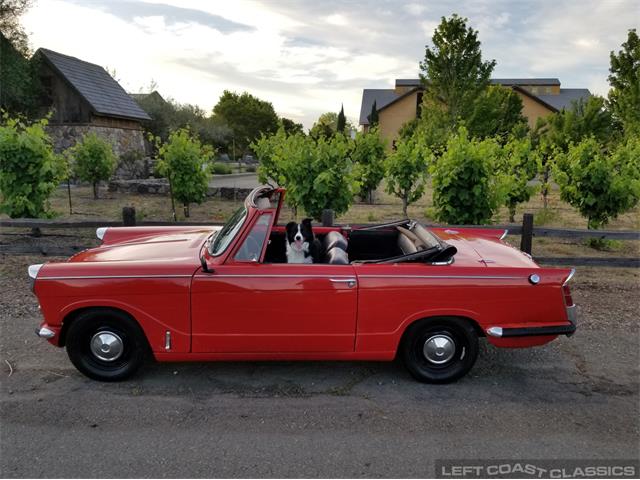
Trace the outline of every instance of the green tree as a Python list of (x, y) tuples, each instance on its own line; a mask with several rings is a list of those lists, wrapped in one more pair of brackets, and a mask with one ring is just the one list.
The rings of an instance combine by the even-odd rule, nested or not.
[(390, 154), (385, 161), (386, 177), (386, 192), (402, 199), (402, 207), (403, 215), (407, 218), (407, 207), (422, 197), (425, 187), (428, 174), (428, 169), (433, 157), (432, 152), (424, 142), (420, 141), (417, 136), (397, 140), (395, 151)]
[(343, 134), (345, 133), (346, 123), (346, 117), (345, 117), (343, 105), (341, 105), (341, 109), (338, 115), (336, 125), (336, 131)]
[(472, 111), (474, 99), (483, 92), (489, 84), (490, 77), (496, 61), (483, 61), (477, 31), (467, 25), (467, 19), (454, 14), (449, 18), (442, 17), (441, 22), (436, 29), (432, 38), (433, 47), (426, 45), (424, 61), (420, 63), (421, 72), (420, 76), (425, 85), (425, 94), (431, 97), (432, 101), (442, 102), (446, 107), (451, 127), (456, 125), (459, 120), (468, 118)]
[[(185, 217), (189, 218), (189, 203), (201, 204), (206, 197), (208, 185), (210, 161), (213, 153), (210, 147), (202, 145), (198, 138), (192, 135), (188, 129), (181, 129), (171, 133), (167, 142), (159, 148), (159, 161), (157, 166), (158, 172), (169, 180), (172, 198), (183, 204)], [(173, 210), (174, 220), (176, 217), (175, 206)]]
[(378, 128), (374, 126), (366, 132), (358, 132), (353, 143), (351, 158), (355, 165), (355, 173), (360, 186), (359, 196), (373, 204), (373, 193), (377, 188), (384, 177), (385, 173), (385, 168), (384, 164), (385, 156), (385, 143), (379, 134)]
[[(338, 131), (338, 119), (339, 115), (334, 112), (326, 112), (321, 114), (310, 130), (309, 135), (316, 140), (322, 137), (330, 138)], [(348, 131), (355, 129), (351, 123), (345, 118), (345, 130)]]
[(530, 138), (511, 138), (502, 148), (498, 160), (498, 169), (504, 176), (506, 192), (505, 199), (505, 205), (509, 211), (509, 222), (515, 222), (515, 212), (518, 204), (528, 201), (535, 190), (535, 186), (530, 186), (529, 182), (535, 178), (540, 169), (540, 161), (539, 156), (532, 144)]
[(616, 54), (612, 51), (610, 55), (610, 74), (608, 79), (612, 88), (609, 92), (608, 99), (610, 107), (614, 116), (623, 126), (626, 135), (640, 135), (640, 40), (635, 28), (628, 31), (627, 41), (622, 44), (622, 49)]
[(432, 166), (433, 201), (437, 216), (440, 221), (452, 224), (483, 224), (488, 222), (505, 199), (505, 180), (497, 169), (501, 146), (494, 139), (476, 140), (470, 139), (465, 128), (461, 127), (456, 134), (449, 139), (446, 151)]
[(561, 198), (579, 210), (582, 216), (587, 219), (588, 228), (593, 229), (600, 228), (608, 223), (610, 219), (636, 206), (640, 198), (640, 141), (637, 137), (629, 139), (608, 155), (597, 141), (591, 137), (569, 147), (568, 152), (559, 156), (556, 167), (555, 177), (560, 187)]
[(14, 46), (17, 51), (25, 57), (29, 55), (29, 44), (28, 37), (21, 23), (21, 18), (33, 4), (33, 0), (0, 0), (0, 35), (4, 37)]
[(377, 102), (374, 100), (371, 110), (371, 111), (367, 118), (369, 123), (369, 127), (371, 128), (375, 126), (379, 123), (379, 116), (377, 108)]
[(239, 94), (225, 90), (213, 110), (215, 115), (223, 119), (233, 132), (233, 139), (236, 149), (243, 154), (249, 152), (249, 145), (260, 137), (263, 133), (267, 135), (278, 131), (279, 119), (271, 103), (260, 99), (246, 92)]
[(114, 172), (117, 163), (115, 155), (111, 144), (98, 136), (95, 132), (90, 132), (85, 135), (77, 144), (67, 151), (73, 162), (73, 169), (76, 176), (82, 180), (91, 183), (93, 187), (94, 200), (99, 198), (99, 182), (108, 180)]
[(286, 135), (283, 128), (274, 135), (269, 137), (263, 136), (252, 146), (259, 158), (258, 174), (261, 182), (270, 180), (287, 189), (287, 202), (296, 209), (300, 207), (309, 215), (320, 220), (323, 209), (333, 209), (337, 215), (346, 212), (353, 201), (354, 193), (358, 191), (359, 186), (354, 177), (352, 162), (349, 154), (351, 149), (350, 141), (343, 134), (337, 134), (329, 138), (323, 136), (316, 140), (302, 134)]
[(511, 89), (496, 85), (491, 85), (479, 94), (473, 104), (473, 108), (467, 121), (466, 126), (471, 136), (479, 138), (498, 137), (502, 142), (506, 142), (514, 129), (519, 128), (526, 130), (527, 120), (522, 114), (523, 105), (520, 96)]
[(591, 96), (587, 98), (572, 102), (570, 107), (545, 117), (541, 123), (549, 142), (564, 152), (568, 150), (570, 143), (578, 143), (582, 140), (592, 136), (601, 144), (605, 144), (610, 141), (613, 133), (611, 112), (606, 107), (604, 98), (597, 96)]
[(65, 175), (65, 164), (61, 157), (54, 154), (50, 140), (45, 131), (47, 119), (40, 120), (31, 124), (27, 124), (20, 119), (10, 118), (5, 114), (0, 125), (0, 210), (13, 218), (26, 217), (35, 218), (49, 215), (49, 208), (48, 199)]
[(304, 134), (304, 127), (302, 123), (298, 123), (288, 118), (282, 117), (280, 120), (285, 132), (289, 135), (300, 134)]

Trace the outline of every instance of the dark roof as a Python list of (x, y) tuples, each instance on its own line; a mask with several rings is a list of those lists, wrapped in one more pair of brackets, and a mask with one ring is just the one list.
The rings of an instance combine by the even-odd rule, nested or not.
[(155, 100), (163, 103), (167, 103), (165, 99), (161, 95), (160, 93), (155, 90), (148, 93), (129, 93), (129, 96), (137, 103), (144, 101), (148, 99), (155, 99)]
[(396, 79), (395, 81), (395, 85), (398, 86), (406, 86), (413, 87), (420, 86), (422, 85), (422, 81), (418, 78), (419, 79)]
[(582, 99), (586, 99), (591, 95), (589, 89), (567, 89), (561, 88), (559, 94), (555, 95), (534, 95), (538, 98), (558, 110), (566, 109), (572, 106), (572, 102)]
[(105, 116), (141, 120), (150, 120), (150, 117), (102, 67), (65, 55), (46, 49), (41, 48), (35, 53), (43, 56), (48, 62), (69, 84), (75, 90), (87, 101), (94, 113)]
[(396, 94), (393, 89), (364, 89), (361, 107), (359, 123), (362, 125), (368, 125), (369, 123), (367, 118), (370, 114), (374, 102), (375, 100), (377, 111), (395, 101), (400, 95)]
[(527, 86), (531, 85), (542, 86), (560, 86), (560, 81), (556, 78), (494, 78), (489, 81), (493, 84), (496, 84), (510, 86), (517, 85), (521, 86), (525, 85)]

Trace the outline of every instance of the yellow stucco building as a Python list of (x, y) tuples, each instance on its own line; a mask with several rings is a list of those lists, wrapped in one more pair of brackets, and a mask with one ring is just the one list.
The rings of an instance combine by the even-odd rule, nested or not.
[[(363, 94), (359, 122), (365, 131), (369, 128), (369, 116), (375, 103), (379, 118), (379, 127), (381, 135), (387, 140), (389, 146), (397, 138), (399, 130), (406, 122), (416, 118), (419, 113), (424, 86), (419, 79), (396, 79), (394, 89), (364, 89)], [(527, 79), (492, 79), (491, 83), (511, 88), (520, 95), (523, 105), (523, 113), (531, 127), (535, 125), (537, 119), (571, 106), (572, 102), (590, 96), (589, 90), (581, 88), (561, 88), (560, 81), (556, 78), (531, 78)]]

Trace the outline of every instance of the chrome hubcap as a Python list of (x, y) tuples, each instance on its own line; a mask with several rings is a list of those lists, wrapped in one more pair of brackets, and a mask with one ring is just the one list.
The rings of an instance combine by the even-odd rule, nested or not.
[(123, 341), (117, 334), (109, 331), (102, 331), (95, 334), (92, 338), (90, 344), (92, 354), (100, 360), (109, 362), (114, 361), (122, 355), (123, 351)]
[(423, 349), (423, 354), (428, 361), (435, 364), (443, 364), (451, 360), (455, 353), (455, 343), (452, 338), (444, 334), (438, 334), (428, 338), (425, 343)]

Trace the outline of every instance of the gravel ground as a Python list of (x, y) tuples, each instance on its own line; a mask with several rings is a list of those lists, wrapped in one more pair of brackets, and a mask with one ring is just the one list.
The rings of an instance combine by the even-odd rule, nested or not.
[(35, 298), (30, 292), (25, 274), (28, 263), (42, 263), (42, 257), (8, 256), (0, 257), (0, 368), (1, 388), (0, 477), (246, 477), (271, 476), (336, 477), (421, 477), (434, 475), (434, 461), (443, 458), (640, 459), (639, 371), (640, 357), (640, 272), (621, 269), (579, 269), (573, 284), (574, 298), (580, 307), (581, 321), (578, 333), (543, 347), (523, 350), (495, 349), (482, 343), (481, 355), (471, 374), (455, 384), (440, 386), (416, 384), (397, 363), (306, 362), (179, 364), (150, 364), (135, 379), (117, 384), (102, 384), (85, 379), (70, 365), (65, 353), (36, 338), (33, 332), (40, 319)]

